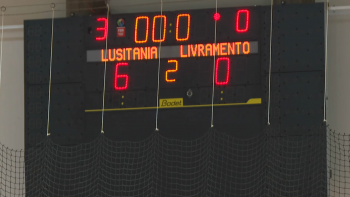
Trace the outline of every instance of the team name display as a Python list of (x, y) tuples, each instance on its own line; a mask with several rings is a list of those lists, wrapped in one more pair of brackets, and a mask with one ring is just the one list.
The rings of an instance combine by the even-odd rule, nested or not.
[[(242, 55), (246, 55), (251, 53), (251, 43), (247, 41), (242, 42), (231, 42), (223, 43), (195, 44), (175, 46), (168, 46), (162, 47), (164, 55), (161, 54), (161, 58), (165, 58), (170, 56), (182, 58), (199, 57), (203, 57), (214, 56), (214, 54), (217, 56)], [(104, 48), (100, 50), (100, 62), (110, 61), (111, 62), (115, 61), (138, 60), (147, 60), (158, 59), (159, 48), (154, 46), (152, 47), (145, 47), (123, 48), (109, 49), (105, 52)], [(169, 50), (173, 54), (167, 54)], [(165, 48), (164, 52), (163, 48)]]

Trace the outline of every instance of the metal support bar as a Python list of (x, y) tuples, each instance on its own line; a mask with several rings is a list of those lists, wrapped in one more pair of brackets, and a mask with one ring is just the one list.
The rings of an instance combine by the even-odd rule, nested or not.
[(311, 3), (315, 3), (315, 0), (274, 0), (273, 3), (275, 5), (279, 5), (283, 4), (281, 5), (288, 4), (286, 5), (291, 4), (296, 4)]
[(343, 10), (350, 10), (350, 6), (335, 6), (331, 7), (330, 5), (329, 9), (330, 11)]
[(0, 27), (0, 30), (4, 29), (5, 30), (19, 29), (23, 29), (24, 26), (22, 25), (10, 25), (6, 26)]

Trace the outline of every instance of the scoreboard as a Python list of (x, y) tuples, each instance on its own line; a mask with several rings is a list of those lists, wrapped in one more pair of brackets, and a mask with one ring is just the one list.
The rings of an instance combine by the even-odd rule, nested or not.
[[(237, 105), (254, 105), (247, 108), (255, 108), (257, 113), (261, 100), (260, 90), (259, 41), (259, 36), (256, 32), (259, 28), (259, 8), (244, 9), (228, 8), (220, 10), (217, 14), (211, 10), (167, 12), (162, 15), (158, 13), (151, 14), (123, 15), (112, 15), (107, 22), (107, 18), (92, 18), (86, 23), (92, 30), (86, 35), (87, 43), (86, 60), (88, 69), (86, 111), (88, 118), (94, 119), (101, 115), (101, 79), (98, 75), (103, 76), (101, 70), (107, 62), (106, 83), (106, 90), (112, 97), (112, 106), (106, 107), (106, 116), (112, 117), (109, 121), (114, 122), (110, 127), (124, 129), (126, 133), (121, 134), (130, 140), (136, 136), (146, 136), (155, 129), (155, 111), (157, 104), (158, 74), (158, 67), (160, 63), (159, 78), (159, 129), (172, 137), (187, 138), (192, 135), (197, 138), (210, 128), (213, 75), (214, 79), (215, 108), (228, 115), (215, 121), (224, 128), (240, 127), (249, 132), (260, 127), (261, 121), (257, 119), (255, 125), (232, 123), (232, 111), (237, 110)], [(134, 133), (130, 130), (141, 130), (147, 124), (146, 134)], [(218, 36), (215, 43), (215, 20), (217, 20), (217, 33), (222, 35)], [(130, 121), (133, 115), (139, 117), (133, 125)], [(202, 130), (193, 134), (188, 134), (188, 130)], [(199, 22), (205, 18), (205, 25)], [(124, 117), (128, 112), (131, 116)]]
[[(134, 14), (111, 14), (108, 18), (104, 16), (74, 17), (55, 20), (54, 28), (50, 127), (51, 139), (64, 146), (92, 141), (101, 133), (101, 123), (102, 103), (105, 103), (104, 131), (106, 136), (112, 139), (134, 141), (145, 139), (154, 132), (157, 104), (159, 108), (158, 122), (159, 132), (164, 136), (179, 139), (195, 139), (203, 135), (211, 127), (212, 101), (214, 108), (214, 128), (238, 138), (249, 138), (260, 134), (266, 130), (270, 31), (270, 7), (257, 6), (238, 8), (219, 8), (217, 12), (213, 9), (177, 11)], [(279, 132), (295, 135), (319, 129), (322, 124), (323, 107), (324, 49), (323, 4), (278, 6), (274, 10), (274, 21), (272, 47), (271, 128)], [(51, 19), (25, 21), (25, 94), (26, 118), (25, 123), (26, 147), (34, 145), (37, 140), (46, 136), (46, 130), (51, 31)], [(105, 89), (105, 99), (103, 102), (104, 82), (104, 74), (106, 74)]]

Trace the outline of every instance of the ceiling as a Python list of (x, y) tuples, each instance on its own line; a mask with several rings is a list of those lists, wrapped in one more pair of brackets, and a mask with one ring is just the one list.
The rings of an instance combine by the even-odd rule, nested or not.
[[(46, 18), (52, 18), (51, 3), (55, 3), (55, 17), (66, 17), (66, 2), (78, 3), (84, 1), (94, 1), (92, 0), (21, 0), (1, 0), (0, 6), (6, 6), (7, 9), (5, 13), (5, 25), (23, 24), (23, 20)], [(160, 0), (109, 0), (111, 13), (138, 13), (145, 12), (160, 11)], [(163, 0), (163, 11), (181, 10), (192, 9), (211, 8), (215, 8), (216, 0)], [(218, 7), (241, 6), (270, 5), (271, 0), (217, 0), (218, 4)], [(349, 0), (330, 0), (331, 5), (345, 5), (349, 4)], [(316, 2), (323, 2), (327, 0), (316, 0)]]

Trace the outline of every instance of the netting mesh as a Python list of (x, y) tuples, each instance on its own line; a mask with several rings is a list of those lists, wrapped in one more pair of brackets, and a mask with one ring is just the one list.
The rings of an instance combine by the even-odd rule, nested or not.
[(329, 170), (329, 175), (328, 184), (329, 192), (330, 196), (348, 196), (350, 193), (350, 139), (350, 135), (346, 134), (342, 134), (331, 131), (328, 135), (327, 142), (327, 154), (328, 156), (327, 163)]
[(265, 133), (250, 139), (236, 139), (227, 134), (211, 130), (199, 139), (185, 141), (166, 138), (159, 133), (155, 133), (145, 140), (137, 142), (121, 142), (109, 140), (102, 134), (95, 141), (75, 146), (61, 146), (54, 143), (48, 137), (36, 146), (30, 148), (25, 151), (12, 150), (1, 144), (0, 157), (0, 196), (162, 196), (240, 196), (244, 197), (261, 196), (328, 196), (346, 196), (350, 193), (349, 189), (350, 177), (350, 136), (329, 131), (313, 135), (297, 136), (288, 136), (274, 135)]

